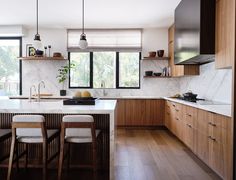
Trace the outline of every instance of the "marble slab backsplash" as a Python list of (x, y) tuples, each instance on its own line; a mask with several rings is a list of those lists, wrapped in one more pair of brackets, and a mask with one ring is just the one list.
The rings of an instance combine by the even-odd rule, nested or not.
[[(161, 72), (164, 67), (168, 66), (168, 61), (141, 61), (140, 81), (141, 85), (141, 89), (106, 89), (105, 92), (108, 96), (112, 97), (131, 96), (155, 96), (159, 97), (170, 96), (174, 94), (179, 91), (179, 83), (178, 79), (174, 78), (142, 78), (146, 71), (151, 70), (155, 72)], [(59, 90), (61, 89), (61, 85), (57, 81), (56, 77), (58, 72), (58, 69), (62, 66), (66, 64), (66, 62), (60, 61), (55, 62), (47, 61), (23, 61), (23, 67), (22, 71), (23, 79), (23, 95), (29, 96), (29, 90), (32, 85), (37, 85), (42, 79), (46, 85), (45, 89), (42, 88), (41, 92), (50, 93), (55, 95), (59, 95)], [(104, 93), (103, 89), (88, 89), (94, 96), (99, 97), (104, 96), (103, 93)], [(80, 89), (67, 89), (67, 95), (71, 95), (73, 96), (75, 92)], [(68, 88), (68, 81), (67, 86)]]
[(230, 69), (224, 69), (216, 70), (215, 67), (215, 62), (211, 63), (200, 66), (200, 76), (196, 76), (186, 77), (180, 78), (180, 92), (183, 93), (188, 91), (192, 91), (193, 93), (197, 93), (199, 98), (202, 98), (210, 100), (222, 102), (226, 103), (231, 104), (232, 90), (232, 70)]
[[(134, 96), (145, 96), (166, 97), (171, 96), (177, 93), (182, 93), (186, 92), (190, 90), (195, 93), (197, 93), (199, 98), (203, 98), (211, 100), (223, 102), (231, 104), (232, 84), (232, 70), (228, 69), (224, 70), (215, 70), (215, 63), (211, 63), (204, 65), (200, 66), (200, 76), (193, 76), (178, 78), (143, 78), (145, 71), (150, 70), (157, 72), (161, 72), (164, 67), (168, 66), (168, 61), (141, 61), (141, 68), (140, 79), (141, 85), (140, 89), (105, 89), (106, 96), (111, 97)], [(45, 89), (42, 88), (41, 93), (51, 93), (58, 96), (62, 85), (58, 83), (56, 78), (58, 70), (61, 66), (66, 64), (66, 62), (62, 61), (53, 62), (49, 61), (23, 61), (23, 67), (22, 71), (23, 79), (23, 95), (28, 96), (29, 94), (29, 88), (33, 85), (37, 85), (42, 79), (46, 85)], [(96, 97), (101, 97), (105, 95), (103, 89), (87, 89)], [(67, 95), (73, 96), (75, 92), (80, 89), (68, 89), (67, 85)]]

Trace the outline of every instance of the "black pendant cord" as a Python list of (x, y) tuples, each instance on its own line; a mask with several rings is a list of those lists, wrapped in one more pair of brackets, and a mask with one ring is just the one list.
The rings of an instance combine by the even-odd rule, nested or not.
[(36, 0), (36, 22), (37, 34), (38, 36), (38, 0)]
[(82, 34), (84, 34), (84, 0), (82, 0)]

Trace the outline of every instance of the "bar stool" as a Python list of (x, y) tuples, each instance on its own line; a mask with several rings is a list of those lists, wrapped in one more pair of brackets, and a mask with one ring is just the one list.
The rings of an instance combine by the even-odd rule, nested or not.
[[(11, 174), (14, 156), (14, 155), (16, 151), (16, 158), (14, 161), (16, 160), (18, 165), (18, 161), (24, 154), (25, 156), (25, 168), (27, 168), (28, 158), (28, 144), (42, 144), (43, 146), (43, 179), (46, 180), (47, 178), (47, 164), (51, 161), (59, 154), (59, 150), (53, 155), (49, 158), (48, 157), (48, 146), (57, 136), (59, 140), (59, 136), (60, 134), (59, 130), (48, 130), (46, 129), (45, 120), (44, 116), (38, 115), (17, 115), (13, 117), (12, 128), (12, 141), (11, 146), (9, 163), (7, 180), (11, 180)], [(25, 151), (19, 155), (18, 154), (18, 143), (23, 143), (25, 146)]]
[[(94, 172), (94, 179), (98, 178), (97, 177), (97, 138), (99, 134), (102, 131), (98, 130), (95, 130), (95, 125), (93, 117), (88, 115), (68, 115), (63, 117), (63, 120), (61, 126), (61, 138), (60, 136), (61, 142), (58, 172), (58, 180), (61, 180), (64, 156), (64, 143), (68, 143), (69, 146), (70, 147), (70, 143), (88, 143), (92, 144), (92, 151), (93, 161), (92, 165), (83, 165), (83, 167), (92, 168)], [(69, 169), (70, 149), (68, 148), (67, 156), (68, 160), (68, 167)]]
[[(11, 129), (0, 129), (0, 143), (4, 142), (5, 141), (11, 137)], [(9, 157), (8, 153), (7, 155), (5, 155), (1, 157), (0, 156), (0, 161), (2, 161), (8, 158)]]

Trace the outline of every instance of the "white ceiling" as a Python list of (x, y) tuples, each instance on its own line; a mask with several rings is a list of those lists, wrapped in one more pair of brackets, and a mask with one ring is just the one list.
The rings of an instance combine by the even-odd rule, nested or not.
[[(85, 26), (88, 28), (137, 28), (160, 27), (168, 27), (173, 23), (174, 11), (180, 0), (85, 0)], [(82, 0), (39, 0), (39, 19), (40, 27), (63, 28), (81, 28), (81, 4)], [(35, 27), (35, 8), (36, 0), (1, 0), (0, 7), (0, 25), (23, 25), (27, 27)]]

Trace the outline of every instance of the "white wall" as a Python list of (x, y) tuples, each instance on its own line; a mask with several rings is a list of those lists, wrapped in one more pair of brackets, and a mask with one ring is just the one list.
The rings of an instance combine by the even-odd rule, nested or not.
[[(143, 79), (142, 76), (146, 70), (152, 70), (156, 72), (161, 72), (164, 67), (168, 65), (167, 61), (165, 62), (154, 62), (141, 62), (141, 89), (127, 90), (107, 89), (108, 96), (137, 96), (135, 95), (144, 96), (169, 96), (173, 94), (179, 90), (179, 85), (177, 79)], [(36, 61), (23, 61), (23, 95), (29, 95), (29, 89), (32, 84), (37, 84), (40, 80), (44, 80), (46, 84), (46, 88), (44, 91), (48, 93), (52, 93), (58, 96), (61, 86), (57, 82), (56, 78), (57, 72), (60, 67), (66, 63), (62, 62)], [(149, 51), (155, 51), (163, 48), (168, 55), (168, 33), (167, 29), (143, 29), (143, 38), (142, 42), (143, 48), (143, 56), (147, 56)], [(62, 53), (67, 58), (66, 44), (67, 42), (66, 29), (41, 29), (40, 33), (43, 45), (52, 45), (52, 50), (53, 52), (57, 51)], [(23, 55), (25, 55), (25, 48), (26, 44), (31, 43), (34, 37), (35, 30), (29, 30), (27, 36), (23, 38)], [(102, 96), (102, 89), (95, 89), (90, 91), (96, 96)], [(73, 95), (75, 90), (68, 90), (68, 95)]]

